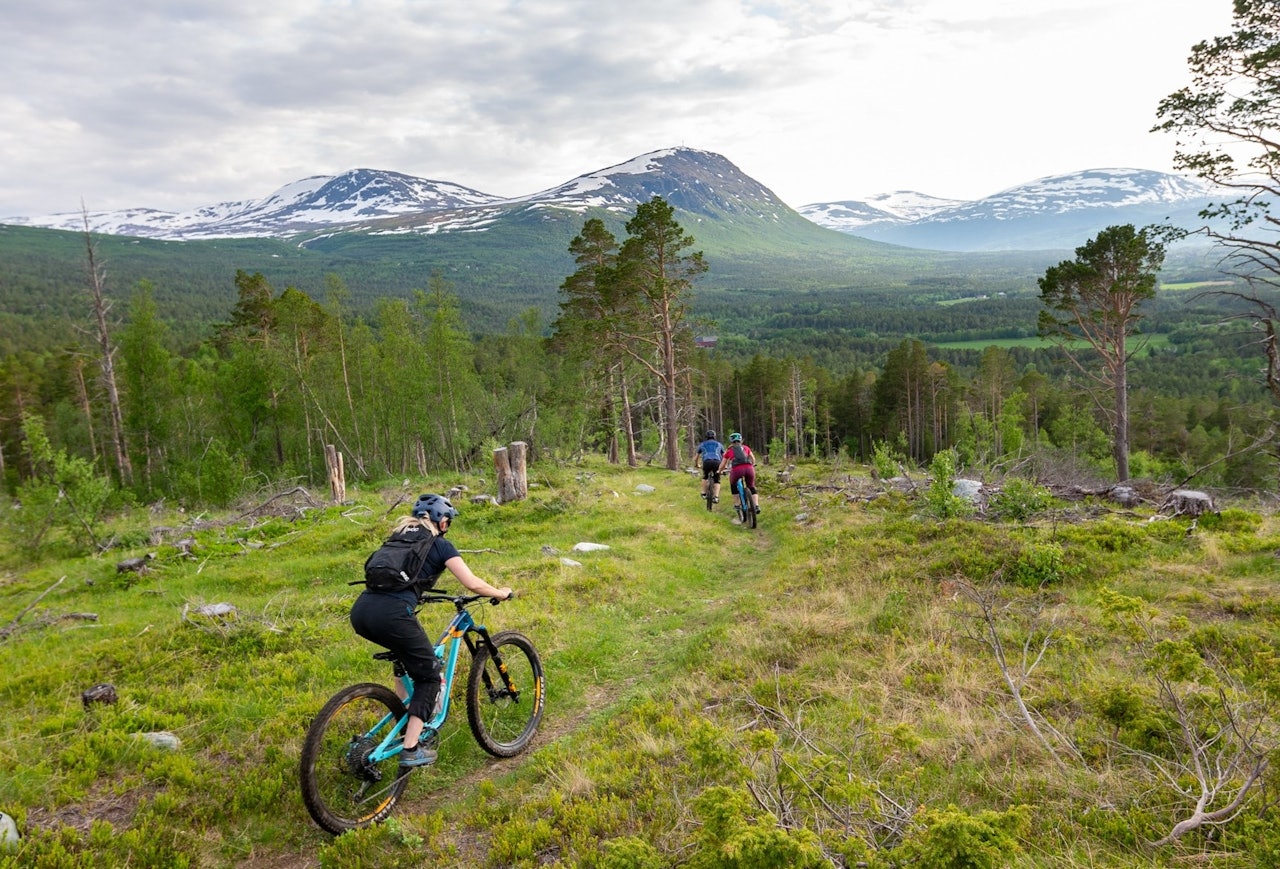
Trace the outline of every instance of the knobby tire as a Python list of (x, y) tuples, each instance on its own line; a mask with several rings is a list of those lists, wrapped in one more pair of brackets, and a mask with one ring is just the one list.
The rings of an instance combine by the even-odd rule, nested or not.
[(525, 749), (536, 733), (545, 706), (545, 683), (542, 665), (536, 649), (528, 638), (516, 631), (504, 631), (491, 636), (501, 664), (515, 690), (513, 694), (486, 644), (479, 644), (471, 665), (466, 694), (468, 722), (474, 737), (485, 751), (496, 757), (512, 757)]
[[(344, 689), (333, 696), (315, 717), (307, 731), (300, 759), (300, 780), (303, 800), (311, 816), (324, 830), (336, 834), (377, 823), (389, 816), (407, 785), (408, 774), (401, 774), (397, 755), (375, 764), (368, 761), (369, 752), (406, 712), (403, 704), (393, 691), (383, 684), (361, 683)], [(381, 719), (389, 715), (389, 721), (375, 733), (371, 732)]]
[(737, 485), (737, 496), (738, 506), (737, 510), (743, 524), (753, 528), (757, 528), (757, 517), (755, 512), (745, 485), (745, 482), (740, 478)]

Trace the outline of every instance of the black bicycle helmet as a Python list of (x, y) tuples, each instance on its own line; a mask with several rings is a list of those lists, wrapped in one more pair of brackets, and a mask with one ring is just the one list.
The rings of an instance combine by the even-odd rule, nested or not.
[(707, 430), (705, 433), (705, 440), (714, 440), (716, 437), (716, 432), (713, 430)]
[(422, 494), (412, 508), (412, 515), (416, 518), (428, 518), (438, 526), (444, 518), (456, 518), (459, 514), (447, 497), (434, 494)]

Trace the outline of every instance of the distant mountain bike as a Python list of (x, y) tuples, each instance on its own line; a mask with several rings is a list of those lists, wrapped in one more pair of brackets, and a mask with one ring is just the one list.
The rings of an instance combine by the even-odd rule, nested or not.
[[(392, 689), (380, 683), (358, 683), (336, 693), (309, 724), (300, 759), (300, 782), (304, 803), (317, 825), (336, 835), (387, 819), (407, 786), (411, 768), (401, 768), (398, 761), (408, 716), (404, 703)], [(435, 646), (444, 670), (439, 701), (427, 727), (439, 732), (448, 715), (451, 695), (463, 644), (472, 656), (466, 691), (467, 720), (473, 736), (485, 751), (497, 757), (511, 757), (525, 750), (536, 733), (545, 705), (545, 680), (540, 658), (530, 639), (515, 630), (492, 634), (472, 617), (469, 607), (480, 601), (500, 602), (480, 595), (458, 596), (428, 593), (421, 603), (452, 603), (457, 611)], [(392, 652), (378, 652), (373, 659), (391, 661), (395, 675), (411, 697), (415, 684)]]
[(734, 487), (735, 493), (735, 513), (741, 524), (747, 525), (751, 528), (757, 528), (757, 515), (752, 503), (750, 494), (743, 478), (739, 477)]

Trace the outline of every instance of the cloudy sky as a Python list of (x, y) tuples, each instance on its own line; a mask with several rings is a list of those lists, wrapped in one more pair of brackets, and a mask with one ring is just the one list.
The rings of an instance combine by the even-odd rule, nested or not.
[(1171, 170), (1172, 139), (1151, 132), (1159, 99), (1187, 83), (1186, 58), (1193, 43), (1230, 32), (1231, 0), (443, 0), (2, 0), (0, 12), (0, 217), (145, 207), (179, 211), (230, 200), (259, 199), (295, 179), (366, 167), (459, 183), (500, 197), (530, 194), (655, 149), (684, 145), (720, 153), (793, 206), (907, 189), (948, 198), (975, 199), (1045, 175), (1106, 166)]

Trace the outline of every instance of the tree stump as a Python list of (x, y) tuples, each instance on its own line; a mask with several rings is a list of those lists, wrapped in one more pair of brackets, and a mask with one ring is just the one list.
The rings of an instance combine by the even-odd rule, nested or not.
[(497, 500), (499, 504), (525, 499), (527, 495), (526, 458), (526, 444), (522, 442), (515, 442), (506, 447), (500, 447), (494, 451), (494, 463), (498, 489)]
[(342, 504), (346, 499), (344, 460), (342, 454), (336, 450), (336, 446), (332, 444), (327, 444), (324, 450), (326, 463), (328, 470), (331, 499), (334, 504)]
[(1177, 489), (1169, 493), (1160, 507), (1160, 512), (1175, 515), (1185, 515), (1195, 517), (1214, 511), (1213, 499), (1206, 493), (1194, 490)]

